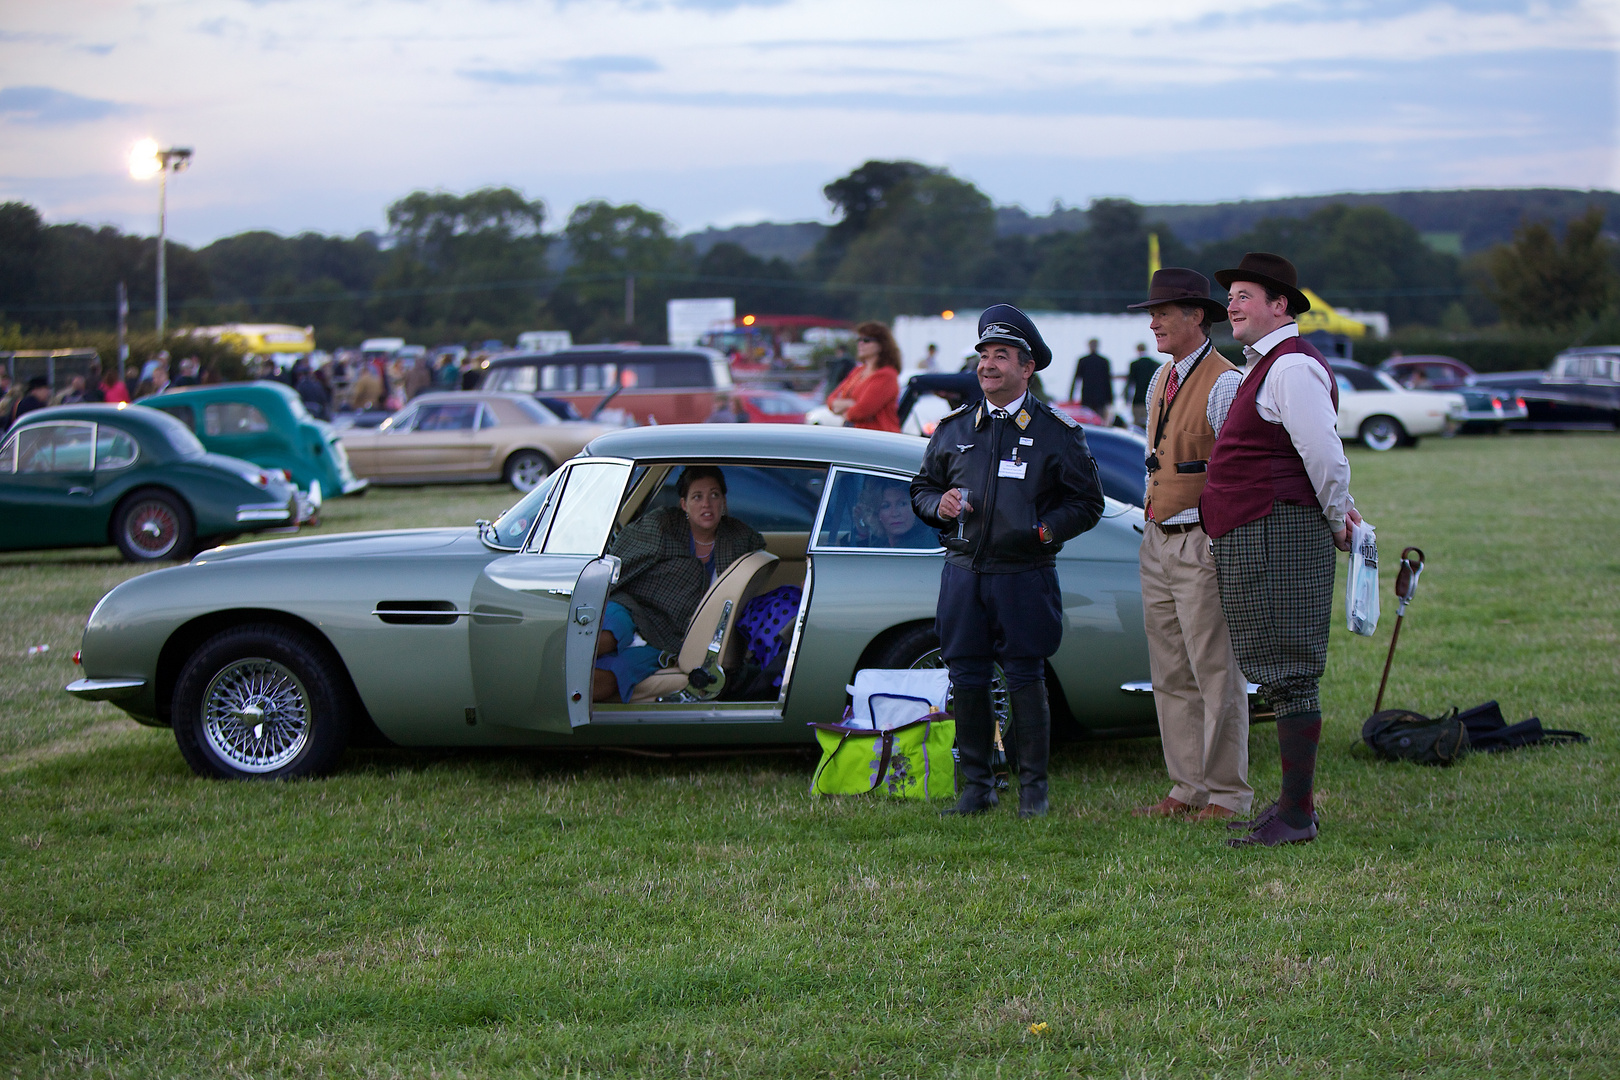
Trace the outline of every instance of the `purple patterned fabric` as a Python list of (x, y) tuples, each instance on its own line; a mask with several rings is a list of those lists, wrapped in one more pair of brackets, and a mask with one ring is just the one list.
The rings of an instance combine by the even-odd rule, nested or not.
[[(802, 588), (788, 585), (779, 587), (756, 597), (745, 606), (737, 622), (737, 630), (745, 635), (747, 654), (762, 668), (768, 668), (786, 644), (781, 632), (796, 617), (802, 598)], [(780, 686), (779, 676), (774, 684)]]

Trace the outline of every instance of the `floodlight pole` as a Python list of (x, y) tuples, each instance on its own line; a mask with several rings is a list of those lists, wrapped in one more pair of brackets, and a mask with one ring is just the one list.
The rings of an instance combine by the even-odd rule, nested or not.
[(191, 148), (172, 148), (167, 150), (158, 150), (157, 155), (160, 165), (160, 225), (157, 250), (157, 289), (155, 323), (158, 336), (162, 337), (167, 319), (166, 265), (166, 197), (167, 177), (170, 171), (179, 172), (186, 168), (192, 155)]

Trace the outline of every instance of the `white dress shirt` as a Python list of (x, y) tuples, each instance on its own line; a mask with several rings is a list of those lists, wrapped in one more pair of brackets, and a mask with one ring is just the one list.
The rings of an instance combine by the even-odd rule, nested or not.
[(1028, 394), (1027, 391), (1005, 406), (997, 406), (985, 399), (984, 403), (987, 409), (991, 410), (992, 414), (996, 411), (1004, 411), (1008, 417), (1016, 417)]
[[(1290, 353), (1279, 358), (1272, 366), (1256, 397), (1257, 412), (1263, 420), (1283, 425), (1301, 459), (1328, 522), (1335, 532), (1344, 528), (1345, 514), (1355, 505), (1349, 492), (1350, 468), (1337, 432), (1337, 416), (1332, 397), (1332, 375), (1312, 357), (1303, 353)], [(1242, 377), (1247, 382), (1261, 359), (1287, 339), (1299, 336), (1298, 324), (1290, 321), (1243, 350), (1249, 364)]]

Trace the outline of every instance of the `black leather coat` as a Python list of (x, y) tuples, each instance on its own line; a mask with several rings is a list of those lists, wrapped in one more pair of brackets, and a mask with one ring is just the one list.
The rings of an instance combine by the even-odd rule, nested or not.
[[(1015, 417), (994, 422), (986, 402), (960, 408), (940, 421), (926, 451), (922, 468), (910, 486), (913, 509), (921, 519), (941, 530), (948, 563), (982, 573), (1010, 573), (1051, 565), (1064, 542), (1096, 526), (1105, 506), (1098, 471), (1078, 422), (1029, 396), (1021, 404), (1028, 421), (1021, 428)], [(971, 489), (971, 510), (963, 526), (963, 539), (957, 539), (957, 521), (938, 518), (937, 510), (943, 494), (954, 487)], [(1044, 523), (1051, 538), (1043, 542), (1037, 529)]]

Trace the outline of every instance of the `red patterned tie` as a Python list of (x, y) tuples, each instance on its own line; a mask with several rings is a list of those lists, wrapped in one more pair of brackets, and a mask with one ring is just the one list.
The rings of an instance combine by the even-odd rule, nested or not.
[(1165, 397), (1166, 405), (1173, 401), (1179, 387), (1179, 377), (1177, 368), (1173, 365), (1168, 377)]

